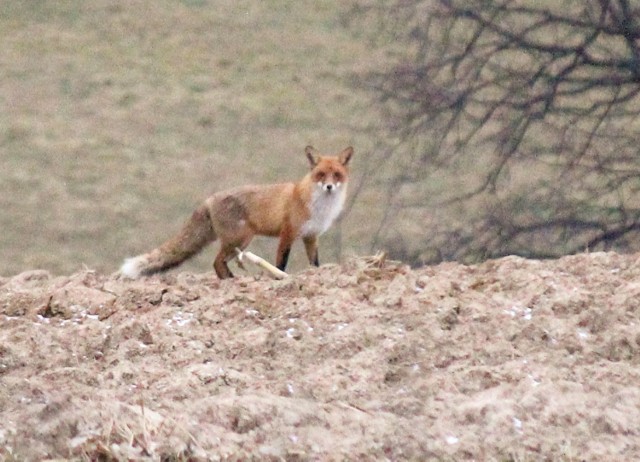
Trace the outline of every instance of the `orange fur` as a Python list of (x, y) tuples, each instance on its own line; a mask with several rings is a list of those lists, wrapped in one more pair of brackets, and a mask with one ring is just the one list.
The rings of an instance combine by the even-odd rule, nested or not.
[(336, 156), (322, 156), (310, 145), (304, 150), (312, 169), (297, 183), (287, 183), (268, 185), (251, 185), (217, 193), (205, 200), (186, 223), (178, 234), (151, 252), (126, 260), (121, 268), (121, 274), (131, 278), (163, 271), (178, 265), (197, 253), (208, 244), (220, 239), (220, 249), (214, 261), (214, 268), (220, 279), (233, 276), (227, 265), (228, 261), (235, 256), (235, 248), (245, 249), (255, 235), (279, 237), (276, 264), (281, 270), (285, 269), (292, 243), (299, 237), (303, 239), (310, 264), (318, 265), (317, 237), (328, 229), (342, 209), (345, 200), (349, 173), (348, 164), (354, 150), (350, 146)]

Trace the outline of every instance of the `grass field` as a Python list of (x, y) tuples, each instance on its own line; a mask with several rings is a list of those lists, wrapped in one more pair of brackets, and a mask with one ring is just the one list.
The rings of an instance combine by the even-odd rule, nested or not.
[[(195, 205), (211, 192), (238, 184), (294, 180), (305, 173), (304, 145), (312, 144), (322, 151), (335, 152), (350, 144), (355, 147), (354, 186), (361, 180), (367, 158), (379, 141), (369, 127), (368, 94), (352, 85), (354, 73), (378, 65), (380, 58), (343, 17), (349, 4), (329, 1), (307, 2), (281, 1), (217, 1), (197, 0), (115, 3), (104, 0), (43, 2), (33, 1), (0, 4), (0, 79), (0, 182), (3, 186), (0, 198), (0, 274), (11, 275), (26, 269), (43, 268), (61, 274), (87, 267), (105, 272), (115, 271), (123, 257), (149, 250), (177, 229)], [(341, 254), (369, 252), (367, 222), (376, 218), (376, 193), (364, 191), (339, 228), (324, 237), (321, 252), (324, 261), (335, 261)], [(189, 265), (194, 270), (210, 269), (212, 250)], [(273, 258), (274, 243), (256, 240), (253, 249)], [(305, 266), (299, 247), (294, 249), (293, 269)]]

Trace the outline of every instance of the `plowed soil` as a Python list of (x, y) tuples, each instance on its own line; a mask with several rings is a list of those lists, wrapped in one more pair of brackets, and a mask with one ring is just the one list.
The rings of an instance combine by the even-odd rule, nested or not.
[(414, 270), (397, 263), (364, 258), (308, 270), (281, 281), (253, 275), (220, 282), (213, 274), (172, 273), (131, 281), (87, 271), (60, 278), (44, 271), (31, 271), (0, 280), (0, 460), (66, 458), (101, 460), (562, 460), (640, 460), (640, 257), (596, 252), (543, 262), (510, 257), (473, 266), (450, 263)]

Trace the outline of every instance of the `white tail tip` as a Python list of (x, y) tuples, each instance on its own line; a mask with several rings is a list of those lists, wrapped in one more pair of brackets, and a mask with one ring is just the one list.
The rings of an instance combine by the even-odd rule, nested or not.
[(145, 258), (142, 256), (135, 257), (126, 259), (120, 269), (120, 273), (126, 278), (135, 279), (140, 277), (142, 271), (145, 265)]

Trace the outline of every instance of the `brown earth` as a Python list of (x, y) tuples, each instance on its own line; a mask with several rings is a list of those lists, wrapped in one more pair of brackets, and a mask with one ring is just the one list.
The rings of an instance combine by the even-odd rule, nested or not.
[(640, 460), (640, 257), (596, 252), (544, 262), (511, 257), (472, 266), (451, 263), (414, 270), (396, 263), (363, 259), (308, 270), (281, 282), (253, 275), (220, 282), (211, 274), (171, 273), (134, 282), (87, 271), (59, 278), (44, 271), (31, 271), (0, 280), (0, 460), (71, 458), (98, 460), (514, 460)]

